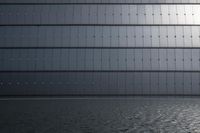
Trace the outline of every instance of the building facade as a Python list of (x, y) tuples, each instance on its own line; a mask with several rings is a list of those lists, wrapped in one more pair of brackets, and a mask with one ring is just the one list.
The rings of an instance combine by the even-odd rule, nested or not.
[(200, 95), (200, 0), (96, 0), (17, 0), (0, 0), (0, 95)]

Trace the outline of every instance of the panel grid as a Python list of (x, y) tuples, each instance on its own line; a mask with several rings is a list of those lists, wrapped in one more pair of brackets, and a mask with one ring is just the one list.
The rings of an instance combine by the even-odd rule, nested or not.
[(138, 0), (83, 0), (78, 0), (74, 1), (70, 0), (62, 1), (64, 0), (43, 0), (39, 1), (33, 0), (28, 1), (22, 0), (17, 1), (11, 0), (0, 0), (0, 95), (200, 95), (200, 5), (200, 0), (184, 0), (174, 1), (168, 0), (162, 1), (148, 0), (150, 1)]

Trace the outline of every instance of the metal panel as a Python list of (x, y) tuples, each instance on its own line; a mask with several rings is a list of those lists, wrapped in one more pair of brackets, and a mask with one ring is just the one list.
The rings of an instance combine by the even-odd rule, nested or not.
[[(55, 45), (54, 40), (54, 36), (53, 27), (49, 27), (47, 30), (47, 35), (46, 33), (47, 39), (47, 44), (49, 44), (51, 46), (55, 46), (54, 43)], [(33, 35), (34, 39), (33, 37), (35, 43), (37, 39), (37, 29), (35, 28), (33, 28), (31, 32), (34, 32), (34, 37)]]
[(191, 57), (192, 61), (192, 70), (200, 70), (200, 55), (199, 54), (200, 50), (198, 49), (193, 49), (191, 50), (192, 54), (192, 59)]
[(192, 5), (193, 14), (194, 24), (199, 24), (200, 22), (200, 13), (199, 15), (200, 9), (198, 5)]
[(192, 56), (191, 58), (192, 52), (191, 54), (192, 50), (190, 49), (184, 49), (184, 70), (191, 70), (192, 68)]
[(160, 16), (161, 12), (161, 6), (159, 5), (153, 5), (153, 12), (154, 16), (153, 14), (154, 22), (154, 24), (161, 24), (161, 14)]
[(195, 95), (200, 93), (200, 74), (198, 73), (192, 73), (192, 80), (191, 78), (192, 86), (192, 91), (191, 89), (192, 93), (193, 94)]
[(0, 66), (0, 70), (5, 70), (6, 65), (5, 67), (5, 61), (6, 57), (5, 59), (5, 54), (4, 50), (0, 49), (0, 59), (1, 63)]
[[(5, 14), (5, 6), (0, 5), (0, 18), (4, 18), (4, 22), (6, 18), (7, 19), (7, 17), (5, 17), (4, 12)], [(4, 23), (2, 19), (0, 19), (0, 24), (3, 24)]]
[(97, 9), (98, 5), (90, 5), (90, 11), (89, 15), (90, 21), (89, 23), (91, 24), (95, 24), (98, 23), (98, 10)]
[(130, 9), (130, 24), (137, 24), (138, 22), (137, 15), (138, 17), (137, 12), (137, 6), (135, 5), (129, 5)]
[(150, 81), (151, 85), (150, 83), (151, 89), (151, 94), (158, 94), (159, 90), (159, 78), (158, 74), (160, 74), (156, 72), (154, 73), (150, 73)]
[(175, 94), (184, 94), (184, 86), (183, 81), (184, 83), (183, 78), (183, 73), (175, 73)]
[(166, 26), (158, 26), (160, 27), (156, 27), (160, 30), (160, 34), (158, 36), (158, 40), (160, 36), (160, 47), (167, 47), (168, 45), (168, 37), (169, 39), (168, 32), (168, 28), (170, 27)]
[[(44, 70), (51, 70), (52, 65), (49, 64), (50, 59), (51, 61), (52, 55), (53, 54), (49, 54), (53, 52), (49, 50), (48, 50), (44, 50), (43, 53), (43, 57), (42, 55), (43, 59)], [(68, 60), (68, 64), (70, 63), (70, 56), (67, 57), (69, 57)], [(70, 55), (69, 51), (68, 50), (68, 55)], [(68, 65), (68, 68), (69, 70), (70, 65)]]
[[(31, 6), (27, 6), (30, 7), (29, 10), (31, 9), (32, 11), (32, 15), (29, 14), (25, 15), (24, 14), (24, 9), (26, 9), (26, 7), (21, 5), (16, 6), (12, 5), (9, 6), (10, 10), (10, 16), (8, 13), (7, 19), (7, 23), (5, 23), (6, 21), (3, 23), (7, 24), (12, 24), (14, 22), (17, 24), (25, 24), (26, 20), (28, 19), (30, 20), (31, 15), (32, 17), (33, 17), (32, 21), (28, 21), (28, 22), (33, 23), (40, 23), (41, 21), (40, 16), (41, 14), (45, 16), (48, 14), (43, 14), (47, 12), (42, 12), (42, 6), (40, 5), (36, 6), (32, 6), (32, 9)], [(48, 18), (51, 21), (47, 21), (45, 22), (50, 22), (54, 23), (56, 21), (51, 18), (54, 17), (55, 17), (55, 13), (53, 14)], [(48, 8), (50, 9), (49, 12), (53, 11), (52, 10), (51, 6)], [(48, 9), (47, 7), (46, 9)]]
[(161, 16), (162, 20), (162, 24), (169, 24), (170, 20), (169, 22), (170, 18), (169, 20), (169, 10), (168, 5), (161, 5), (161, 9), (162, 17)]
[[(9, 50), (8, 53), (6, 51), (6, 53), (11, 55), (10, 56), (7, 60), (6, 58), (7, 65), (11, 65), (9, 66), (7, 66), (7, 70), (18, 70), (16, 69), (20, 70), (23, 69), (21, 70), (26, 69), (27, 69), (27, 67), (25, 63), (24, 57), (25, 56), (20, 53), (22, 53), (21, 50)], [(20, 59), (21, 57), (21, 61)]]
[(109, 69), (114, 70), (118, 70), (119, 68), (119, 54), (118, 49), (112, 49), (114, 50), (110, 50), (110, 57), (111, 55), (110, 62), (111, 68)]
[[(27, 18), (26, 15), (29, 15), (27, 13), (28, 10), (29, 10), (28, 7), (24, 7), (20, 9), (20, 8), (18, 10), (16, 10), (21, 15), (17, 16), (17, 21), (19, 21), (19, 22), (22, 21), (23, 23), (26, 23), (27, 22)], [(39, 11), (41, 13), (41, 8), (39, 8)], [(22, 20), (20, 20), (21, 18)], [(11, 16), (12, 17), (12, 16)], [(12, 19), (12, 18), (11, 19)]]
[[(111, 94), (118, 94), (117, 90), (116, 92), (118, 85), (118, 78), (115, 78), (119, 75), (116, 73), (110, 73), (109, 76), (109, 90), (106, 90)], [(124, 91), (125, 93), (125, 88)]]
[[(34, 18), (35, 18), (37, 14), (35, 14), (34, 7), (35, 6), (31, 6), (29, 7), (28, 5), (29, 9), (27, 11), (27, 16), (26, 14), (25, 19), (27, 19), (26, 24), (30, 24), (34, 22), (31, 21), (35, 21)], [(49, 14), (50, 8), (50, 6), (44, 7), (46, 6), (42, 6), (40, 12), (41, 10), (41, 16), (44, 16), (40, 18), (40, 22), (42, 23), (46, 23), (48, 19), (49, 20), (50, 20), (49, 17), (50, 16), (46, 14)], [(65, 17), (61, 17), (64, 19), (64, 23), (65, 23), (65, 19), (66, 15)], [(65, 9), (63, 11), (65, 14)]]
[(192, 92), (192, 84), (191, 77), (191, 73), (183, 73), (183, 75), (184, 81), (183, 79), (184, 83), (183, 81), (184, 87), (184, 94), (191, 94)]
[(127, 5), (121, 5), (122, 11), (122, 24), (130, 24), (130, 19), (129, 10), (129, 6)]
[(150, 61), (151, 57), (151, 53), (150, 49), (143, 49), (143, 69), (146, 70), (151, 70), (151, 59)]
[[(44, 70), (44, 63), (45, 61), (47, 66), (48, 65), (49, 70), (53, 70), (52, 69), (56, 70), (59, 65), (60, 64), (55, 61), (56, 59), (55, 55), (56, 51), (57, 50), (35, 50), (31, 49), (27, 51), (21, 50), (19, 52), (19, 57), (21, 56), (22, 60), (21, 58), (21, 63), (19, 63), (20, 67), (19, 65), (20, 69), (18, 70)], [(44, 54), (46, 54), (45, 57), (46, 55), (46, 61), (43, 56), (44, 56)], [(27, 62), (26, 57), (28, 58), (28, 62), (27, 64), (26, 60)]]
[(167, 94), (167, 88), (166, 90), (167, 86), (167, 73), (165, 72), (161, 72), (163, 73), (159, 73), (159, 89), (158, 94)]
[(97, 6), (98, 12), (98, 24), (105, 23), (106, 21), (105, 10), (105, 6), (103, 5), (99, 5)]
[[(45, 41), (47, 40), (44, 40), (46, 36), (46, 27), (42, 27), (44, 28), (38, 28), (37, 31), (37, 40), (36, 38), (37, 42), (35, 43), (35, 47), (36, 45), (39, 46), (46, 46), (46, 42)], [(23, 47), (27, 46), (27, 42), (29, 42), (26, 37), (24, 30), (25, 30), (23, 27), (21, 30), (21, 35), (23, 36), (20, 40), (20, 44), (19, 42), (17, 46), (16, 44), (16, 48), (18, 46), (25, 46)], [(55, 29), (53, 29), (53, 30), (55, 38), (54, 41), (57, 42), (58, 47), (61, 43), (60, 40), (61, 42), (61, 36), (63, 36), (59, 33), (62, 33), (58, 31), (60, 31), (59, 27)], [(31, 36), (30, 32), (28, 35)], [(25, 28), (27, 29), (29, 28)]]
[(134, 87), (134, 94), (142, 94), (143, 90), (142, 92), (142, 74), (138, 72), (137, 72), (135, 73), (134, 74), (134, 84), (135, 82)]
[(85, 59), (86, 57), (85, 62), (85, 69), (88, 70), (93, 70), (94, 67), (93, 63), (94, 65), (93, 61), (94, 63), (94, 53), (93, 49), (87, 49), (85, 52), (85, 57), (86, 55)]
[(146, 72), (148, 73), (144, 72), (146, 73), (142, 73), (142, 93), (145, 94), (150, 94), (151, 93), (150, 82), (150, 73)]
[[(21, 15), (20, 12), (20, 8), (18, 8), (23, 6), (16, 7), (16, 6), (11, 5), (7, 10), (5, 7), (4, 11), (5, 11), (4, 17), (5, 15), (5, 21), (3, 21), (5, 25), (7, 23), (8, 24), (12, 24), (12, 21), (18, 24), (20, 23), (20, 20), (24, 20)], [(36, 17), (36, 20), (38, 20), (38, 17)], [(38, 13), (38, 11), (34, 12), (37, 13)]]
[(160, 49), (159, 52), (159, 60), (160, 58), (159, 62), (160, 70), (167, 70), (167, 60), (166, 62), (167, 58), (167, 50), (165, 49)]
[(119, 27), (119, 46), (125, 47), (126, 45), (127, 47), (127, 27)]
[(110, 35), (111, 41), (111, 47), (118, 47), (119, 45), (119, 37), (118, 39), (119, 33), (119, 27), (110, 27), (111, 33), (111, 37)]
[[(35, 56), (31, 58), (34, 58), (34, 60), (30, 60), (29, 62), (32, 62), (30, 63), (32, 67), (32, 71), (34, 69), (39, 70), (43, 70), (47, 69), (45, 67), (44, 61), (45, 62), (44, 54), (44, 50), (36, 50), (34, 51), (35, 55), (34, 54), (31, 56)], [(57, 62), (57, 68), (55, 68), (53, 69), (60, 70), (61, 70), (61, 65), (62, 67), (61, 60), (60, 52), (61, 51), (57, 50), (58, 58), (56, 63), (55, 61), (55, 65)]]
[(119, 53), (118, 52), (119, 56), (119, 70), (126, 70), (127, 64), (127, 62), (126, 51), (127, 53), (126, 49), (121, 49), (118, 51)]
[[(61, 5), (58, 5), (57, 8), (58, 11), (56, 15), (57, 17), (57, 22), (59, 20), (61, 24), (65, 24), (65, 18), (66, 20), (65, 16), (65, 12), (66, 8), (65, 10), (66, 7)], [(77, 15), (79, 17), (80, 17), (80, 18), (78, 18), (77, 17), (78, 20), (75, 21), (81, 22), (81, 19), (80, 19), (82, 17), (80, 15), (81, 10), (80, 10)]]
[(144, 45), (143, 38), (143, 34), (142, 27), (135, 27), (136, 39), (136, 46), (141, 47)]
[(106, 9), (105, 14), (106, 20), (106, 24), (113, 24), (114, 18), (114, 7), (109, 5), (105, 5), (105, 11)]
[(184, 31), (184, 46), (187, 47), (191, 47), (192, 45), (192, 38), (191, 27), (187, 26), (182, 27), (184, 28), (183, 33)]
[(95, 27), (95, 45), (96, 47), (100, 47), (103, 46), (103, 31), (104, 27)]
[(176, 5), (177, 9), (177, 20), (178, 24), (186, 24), (186, 19), (184, 7), (183, 5)]
[(109, 49), (104, 49), (106, 50), (102, 50), (102, 70), (109, 70), (109, 63), (110, 65), (109, 60)]
[[(80, 27), (77, 26), (73, 27), (73, 29), (71, 29), (71, 41), (70, 42), (71, 46), (75, 46), (73, 47), (78, 46), (79, 43), (77, 38), (78, 36), (79, 28)], [(88, 31), (87, 32), (88, 34)], [(54, 44), (54, 46), (55, 46), (55, 45)]]
[(134, 47), (135, 45), (135, 36), (134, 38), (135, 34), (135, 27), (128, 27), (127, 30), (127, 34), (128, 38), (127, 39), (128, 47)]
[(143, 63), (142, 59), (143, 59), (142, 53), (143, 54), (141, 49), (136, 49), (134, 50), (135, 64), (135, 70), (142, 70)]
[[(81, 20), (82, 25), (83, 24), (85, 24), (89, 23), (89, 19), (90, 7), (89, 5), (85, 5), (83, 6), (82, 7), (82, 12), (81, 17), (82, 15)], [(73, 12), (72, 14), (74, 14)], [(78, 23), (77, 21), (76, 23)], [(103, 7), (102, 6), (102, 8), (103, 8)]]
[(93, 49), (94, 59), (94, 70), (101, 70), (101, 58), (102, 56), (101, 49)]
[[(118, 75), (118, 83), (117, 81), (118, 85), (118, 89), (119, 87), (118, 93), (123, 94), (125, 94), (126, 86), (125, 87), (126, 83), (126, 80), (125, 82), (126, 76), (125, 78), (126, 73), (118, 73), (119, 77)], [(123, 88), (125, 89), (120, 89)]]
[[(73, 21), (72, 17), (73, 19), (73, 6), (67, 5), (65, 6), (65, 10), (66, 10), (64, 14), (65, 18), (65, 23), (68, 24), (72, 23)], [(84, 23), (83, 16), (84, 18), (83, 14), (81, 18), (81, 23)], [(82, 7), (82, 12), (81, 10), (82, 14), (84, 13), (84, 9)]]
[(69, 70), (76, 70), (76, 68), (77, 64), (76, 66), (77, 60), (76, 62), (77, 58), (77, 50), (75, 49), (71, 49), (69, 52), (70, 56), (69, 54)]
[(66, 65), (66, 70), (70, 70), (70, 64), (71, 66), (70, 59), (70, 49), (67, 49), (64, 55), (68, 58), (65, 59)]
[[(67, 46), (66, 47), (71, 45), (71, 27), (64, 27), (63, 30), (63, 34), (62, 32), (63, 36), (63, 46)], [(86, 42), (82, 39), (81, 39), (83, 43)], [(83, 31), (79, 33), (81, 33), (85, 30), (83, 29), (80, 31)], [(47, 33), (47, 32), (46, 31), (46, 33)], [(46, 35), (46, 37), (47, 37), (47, 36)], [(83, 37), (84, 39), (84, 36)], [(48, 44), (48, 43), (47, 42), (47, 44)]]
[[(42, 51), (44, 52), (43, 59), (44, 57), (44, 66), (45, 70), (52, 70), (52, 65), (53, 64), (49, 63), (52, 57), (52, 52), (53, 54), (52, 50), (46, 50)], [(37, 65), (35, 61), (36, 60), (32, 60), (32, 64), (34, 65), (31, 66), (32, 70), (36, 70), (36, 65)], [(68, 60), (68, 64), (70, 63), (70, 65), (69, 64), (68, 67), (68, 69), (72, 68), (70, 67), (71, 63), (69, 62), (71, 61), (70, 56), (71, 54), (68, 50), (68, 58), (69, 56)], [(34, 55), (32, 51), (32, 54), (29, 50), (28, 52), (30, 52), (29, 56), (33, 56), (29, 58), (35, 58), (35, 53)], [(36, 53), (36, 50), (35, 51)]]
[(188, 5), (185, 5), (185, 12), (186, 16), (185, 14), (186, 18), (186, 24), (194, 24), (194, 19), (192, 13), (193, 15), (192, 10), (192, 6)]
[(156, 47), (160, 46), (160, 40), (159, 36), (160, 36), (158, 27), (153, 27), (155, 26), (151, 27), (152, 29), (151, 28), (152, 34), (152, 47)]
[[(89, 33), (88, 33), (90, 29), (87, 28), (89, 27), (80, 27), (79, 25), (78, 29), (77, 38), (76, 38), (78, 42), (78, 47), (83, 47), (88, 45), (89, 43), (90, 42), (86, 42), (88, 41), (88, 37), (87, 39)], [(94, 42), (92, 40), (92, 46), (94, 46)], [(69, 45), (73, 46), (75, 45), (71, 44)]]
[[(54, 41), (55, 45), (53, 46), (61, 46), (62, 42), (62, 34), (61, 30), (62, 32), (62, 27), (57, 27), (53, 29), (54, 35)], [(40, 43), (44, 37), (45, 35), (45, 33), (43, 33), (43, 36), (39, 34), (43, 32), (44, 31), (40, 31), (43, 29), (39, 28), (41, 29), (38, 29), (38, 40), (41, 40), (39, 41), (38, 41), (40, 46), (43, 44), (40, 44)], [(79, 38), (78, 36), (78, 40), (79, 42)], [(79, 32), (79, 27), (78, 30)]]
[(178, 23), (177, 16), (177, 14), (176, 16), (177, 12), (176, 5), (168, 5), (169, 9), (169, 24), (177, 24)]
[[(9, 27), (7, 28), (2, 29), (2, 36), (1, 37), (3, 42), (2, 42), (1, 46), (12, 46), (13, 44), (13, 42), (19, 43), (19, 38), (20, 38), (19, 34), (15, 34), (16, 32), (16, 31), (15, 29), (12, 33), (11, 30), (12, 32), (12, 28)], [(19, 28), (16, 29), (21, 30)]]
[(167, 73), (166, 77), (167, 75), (167, 82), (166, 80), (167, 84), (167, 94), (171, 95), (172, 93), (172, 95), (175, 94), (175, 83), (174, 85), (175, 81), (175, 73), (170, 73), (172, 72), (168, 73)]
[(77, 49), (77, 55), (78, 53), (77, 58), (77, 70), (84, 70), (85, 66), (85, 54), (86, 54), (84, 49)]
[(151, 52), (151, 63), (152, 65), (151, 66), (152, 70), (159, 70), (160, 69), (159, 66), (159, 59), (158, 54), (159, 56), (159, 50), (157, 49), (152, 49)]
[[(87, 9), (81, 5), (77, 5), (73, 7), (75, 8), (74, 9), (73, 14), (74, 14), (73, 19), (73, 23), (77, 23), (80, 22), (81, 23), (86, 22), (84, 18), (84, 20), (81, 19), (83, 19), (82, 14), (82, 12), (85, 16), (85, 12)], [(63, 7), (62, 5), (61, 7)]]
[(175, 66), (176, 68), (175, 55), (175, 50), (173, 49), (167, 49), (167, 69), (170, 70), (175, 70), (176, 69)]
[(200, 36), (199, 32), (200, 28), (196, 26), (193, 26), (191, 27), (192, 31), (192, 46), (195, 47), (200, 47)]
[[(84, 3), (138, 3), (136, 4), (141, 3), (159, 3), (157, 4), (162, 3), (199, 3), (199, 0), (175, 0), (177, 1), (169, 0), (147, 0), (149, 1), (143, 0), (125, 0), (121, 1), (117, 0), (108, 0), (110, 1), (106, 0), (85, 0)], [(47, 0), (49, 1), (43, 0), (28, 0), (30, 1), (22, 0), (17, 0), (19, 1), (11, 0), (0, 0), (0, 3), (14, 3), (12, 2), (19, 3), (47, 3), (45, 4), (52, 3), (64, 3), (62, 4), (67, 3), (83, 3), (83, 1), (81, 0), (75, 0), (77, 1), (69, 0), (64, 0), (66, 1), (60, 0)]]
[(90, 47), (94, 46), (95, 38), (94, 37), (95, 33), (95, 29), (94, 28), (96, 27), (91, 26), (89, 27), (87, 27), (87, 46)]
[[(68, 64), (69, 66), (68, 60), (69, 62), (69, 55), (68, 57), (69, 53), (69, 49), (61, 49), (60, 54), (60, 59), (61, 57), (60, 61), (61, 59), (60, 65), (61, 63), (61, 67), (60, 70), (68, 70)], [(84, 57), (85, 57), (85, 56), (84, 55)]]
[(142, 35), (144, 42), (144, 48), (146, 46), (147, 47), (151, 47), (152, 46), (151, 41), (152, 43), (151, 38), (152, 40), (151, 35), (151, 27), (149, 26), (147, 27), (142, 27), (144, 32), (143, 33), (143, 37)]
[[(0, 47), (5, 46), (6, 46), (5, 44), (6, 42), (6, 38), (5, 40), (6, 34), (5, 36), (6, 28), (4, 27), (0, 27)], [(9, 36), (13, 38), (13, 34), (12, 34)], [(13, 40), (12, 38), (11, 40)]]
[(118, 5), (113, 5), (114, 11), (114, 24), (122, 24), (122, 16), (121, 7)]
[(168, 46), (171, 47), (175, 47), (176, 46), (175, 41), (176, 36), (175, 31), (175, 27), (173, 26), (169, 26), (167, 27), (168, 31), (168, 35), (167, 33), (168, 37)]
[[(61, 63), (60, 65), (61, 61), (60, 54), (60, 48), (59, 50), (55, 49), (53, 51), (53, 61), (52, 62), (54, 71), (55, 70), (60, 70), (60, 67)], [(82, 52), (81, 51), (83, 50), (78, 50), (77, 59), (76, 59), (77, 61), (79, 56), (80, 57)], [(38, 58), (42, 57), (42, 55), (43, 51), (42, 50), (38, 51), (40, 54), (36, 54), (40, 56)], [(78, 65), (80, 64), (77, 63), (77, 70), (79, 66)], [(37, 63), (40, 64), (42, 64), (42, 60), (41, 63)]]
[(153, 12), (153, 6), (151, 5), (145, 5), (145, 10), (146, 18), (145, 16), (146, 20), (146, 24), (153, 24), (153, 14), (152, 16)]
[[(57, 11), (55, 7), (53, 6), (55, 5), (51, 5), (50, 7), (49, 5), (49, 9), (48, 14), (44, 14), (49, 16), (47, 17), (49, 18), (48, 22), (46, 19), (46, 23), (52, 24), (59, 23), (61, 22), (59, 21), (58, 20), (56, 16), (57, 16)], [(36, 24), (40, 22), (40, 11), (41, 13), (40, 9), (43, 7), (41, 6), (40, 5), (38, 10), (38, 6), (36, 6), (36, 11), (38, 12), (36, 18), (37, 16), (37, 20)], [(73, 23), (74, 15), (75, 14), (71, 14), (73, 15), (71, 18)], [(74, 11), (74, 5), (73, 7), (73, 13)], [(51, 15), (48, 15), (49, 13)]]
[(182, 61), (184, 60), (183, 55), (183, 49), (175, 49), (176, 57), (176, 70), (183, 70), (184, 67), (183, 66), (184, 62)]
[(137, 14), (138, 18), (138, 23), (141, 24), (145, 24), (145, 14), (144, 16), (145, 12), (145, 5), (137, 5), (137, 9), (138, 13), (137, 12), (138, 16)]
[[(197, 14), (197, 7), (194, 7), (191, 5), (178, 6), (174, 5), (153, 5), (153, 9), (151, 5), (93, 5), (48, 5), (50, 6), (42, 5), (33, 5), (35, 6), (29, 5), (6, 5), (6, 7), (1, 7), (1, 12), (5, 12), (1, 16), (1, 23), (8, 24), (13, 24), (14, 21), (16, 25), (17, 24), (68, 24), (72, 23), (76, 24), (80, 23), (81, 24), (92, 24), (96, 23), (103, 24), (113, 24), (111, 23), (120, 24), (138, 24), (136, 23), (143, 24), (162, 24), (160, 23), (167, 24), (185, 24), (185, 19), (187, 24), (194, 24), (194, 23), (198, 24), (199, 22)], [(98, 21), (97, 19), (98, 16)]]
[(110, 37), (111, 33), (109, 32), (111, 32), (110, 27), (104, 27), (103, 30), (103, 46), (108, 47), (109, 47), (111, 43), (109, 42), (111, 41)]
[(183, 47), (184, 45), (184, 37), (183, 26), (179, 26), (175, 27), (176, 32), (175, 30), (176, 34), (176, 46), (179, 47)]
[[(133, 76), (134, 78), (134, 73), (126, 73), (126, 89), (125, 93), (128, 94), (135, 94), (133, 93), (134, 85), (134, 81)], [(116, 86), (115, 88), (117, 88)]]
[(134, 70), (134, 49), (127, 49), (127, 70)]

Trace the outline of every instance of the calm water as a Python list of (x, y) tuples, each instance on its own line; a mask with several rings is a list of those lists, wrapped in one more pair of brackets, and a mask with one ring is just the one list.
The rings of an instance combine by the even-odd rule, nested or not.
[(23, 99), (17, 100), (13, 99), (5, 100), (0, 100), (0, 133), (190, 133), (200, 133), (200, 98), (138, 98), (87, 98), (71, 99), (67, 98), (63, 99)]

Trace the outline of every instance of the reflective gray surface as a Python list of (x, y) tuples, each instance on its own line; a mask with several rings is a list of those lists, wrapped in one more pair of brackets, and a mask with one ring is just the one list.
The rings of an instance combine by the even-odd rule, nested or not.
[(16, 49), (4, 50), (0, 49), (0, 61), (2, 62), (0, 65), (0, 71), (4, 70), (9, 71), (13, 70), (15, 71), (19, 70), (24, 71), (30, 70), (31, 71), (38, 70), (42, 71), (49, 70), (95, 70), (178, 70), (182, 70), (191, 71), (200, 70), (200, 61), (199, 59), (200, 49)]
[(64, 133), (68, 132), (73, 133), (77, 133), (81, 132), (84, 133), (88, 132), (95, 133), (141, 133), (145, 132), (152, 133), (190, 133), (199, 133), (200, 107), (199, 98), (125, 98), (121, 98), (110, 98), (68, 99), (38, 99), (34, 100), (28, 99), (23, 99), (15, 101), (11, 100), (0, 101), (1, 110), (0, 111), (0, 133), (16, 132), (25, 133), (29, 132), (46, 133), (56, 133), (54, 132)]
[(89, 5), (85, 4), (86, 5), (27, 5), (0, 5), (0, 24), (200, 24), (200, 5), (156, 5), (150, 5), (152, 4), (144, 5)]
[(12, 2), (17, 3), (200, 3), (200, 1), (198, 0), (28, 0), (30, 1), (24, 0), (0, 0), (0, 3), (14, 3)]
[[(127, 0), (122, 4), (115, 4), (123, 2), (114, 0), (104, 1), (105, 0), (98, 1), (88, 0), (82, 1), (78, 0), (74, 1), (57, 1), (56, 5), (54, 0), (38, 1), (44, 4), (15, 4), (18, 2), (27, 2), (21, 0), (14, 4), (0, 5), (0, 46), (0, 95), (45, 95), (96, 94), (113, 94), (140, 95), (144, 94), (151, 95), (195, 95), (200, 94), (200, 85), (199, 81), (200, 67), (200, 26), (200, 4), (192, 4), (200, 1), (185, 0), (173, 1), (156, 1)], [(80, 4), (66, 4), (68, 2), (75, 2), (73, 3), (87, 2)], [(96, 1), (104, 4), (94, 4)], [(157, 2), (170, 4), (155, 4)], [(186, 4), (171, 4), (174, 2)], [(137, 4), (125, 4), (127, 2)], [(138, 4), (142, 3), (149, 2), (147, 4)], [(1, 3), (6, 1), (0, 0)], [(114, 4), (106, 4), (107, 3), (116, 3)], [(36, 1), (33, 0), (28, 3)], [(8, 3), (13, 1), (9, 0)], [(59, 4), (65, 2), (65, 4)]]
[(200, 73), (180, 72), (71, 72), (63, 73), (65, 72), (33, 73), (13, 73), (15, 72), (9, 74), (5, 73), (0, 73), (0, 83), (1, 95), (68, 95), (72, 94), (81, 95), (86, 95), (90, 94), (99, 95), (103, 94), (104, 95), (164, 95), (198, 95), (200, 92)]
[(10, 26), (6, 27), (0, 27), (0, 47), (200, 47), (200, 26), (119, 26), (121, 27), (115, 26), (68, 26), (64, 27), (60, 26), (56, 26), (52, 27), (53, 26), (44, 27), (46, 26), (36, 27), (31, 27), (27, 26), (23, 27), (19, 26), (15, 26), (13, 27)]

